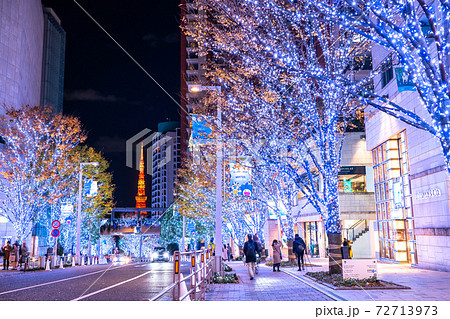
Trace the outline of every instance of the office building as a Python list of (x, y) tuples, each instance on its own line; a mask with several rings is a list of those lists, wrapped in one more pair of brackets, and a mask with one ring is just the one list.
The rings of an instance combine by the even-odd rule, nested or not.
[(152, 180), (151, 203), (151, 208), (160, 208), (169, 207), (174, 200), (175, 188), (175, 184), (178, 169), (181, 165), (180, 160), (181, 138), (180, 122), (163, 122), (158, 124), (158, 136), (154, 138), (152, 148)]

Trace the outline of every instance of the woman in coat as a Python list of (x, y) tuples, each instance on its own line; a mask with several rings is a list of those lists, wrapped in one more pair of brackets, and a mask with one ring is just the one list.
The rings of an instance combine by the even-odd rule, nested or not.
[(13, 270), (17, 270), (17, 267), (19, 259), (19, 245), (17, 241), (16, 241), (12, 247), (12, 249), (10, 253), (10, 259), (11, 267)]
[(28, 249), (26, 245), (25, 240), (21, 246), (20, 254), (21, 252), (20, 259), (20, 268), (22, 268), (22, 264), (25, 264), (25, 269), (27, 265), (27, 257), (29, 256)]
[(9, 241), (8, 240), (6, 244), (3, 248), (2, 246), (2, 251), (4, 252), (3, 261), (3, 270), (9, 270), (10, 262), (10, 253), (12, 249), (12, 248)]
[(273, 270), (275, 273), (276, 269), (275, 271), (276, 266), (277, 268), (278, 273), (280, 270), (280, 266), (282, 257), (281, 250), (281, 242), (279, 242), (275, 239), (272, 244), (273, 254)]

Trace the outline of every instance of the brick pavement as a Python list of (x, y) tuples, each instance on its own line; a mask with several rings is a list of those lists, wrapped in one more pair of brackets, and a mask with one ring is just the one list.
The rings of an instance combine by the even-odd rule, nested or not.
[(247, 268), (242, 262), (226, 262), (239, 277), (240, 282), (236, 284), (216, 284), (211, 286), (211, 291), (206, 294), (206, 301), (328, 301), (333, 299), (317, 290), (283, 272), (273, 272), (271, 268), (264, 266), (260, 266), (259, 274), (255, 276), (254, 280), (250, 280)]
[[(427, 270), (414, 268), (408, 265), (401, 265), (378, 262), (378, 277), (383, 280), (410, 287), (412, 289), (354, 290), (335, 290), (316, 283), (305, 276), (305, 271), (299, 272), (294, 268), (281, 267), (281, 272), (273, 272), (271, 267), (260, 266), (260, 273), (251, 282), (246, 268), (242, 262), (226, 262), (229, 266), (233, 268), (232, 272), (236, 272), (240, 279), (239, 284), (217, 284), (211, 287), (211, 291), (207, 293), (206, 300), (215, 301), (221, 301), (225, 300), (232, 301), (261, 301), (265, 300), (276, 301), (298, 301), (307, 300), (324, 301), (328, 300), (347, 301), (450, 301), (450, 273), (446, 272)], [(318, 267), (307, 267), (306, 271), (322, 271), (328, 268), (328, 259), (311, 259), (311, 262)]]
[[(397, 264), (378, 262), (377, 269), (379, 279), (409, 287), (412, 289), (376, 290), (331, 290), (336, 294), (347, 300), (356, 301), (450, 301), (450, 272), (435, 271), (415, 268), (405, 264), (401, 265)], [(328, 268), (328, 259), (311, 259), (311, 262), (322, 267), (313, 267), (311, 271), (322, 271)], [(287, 270), (293, 272), (293, 270)]]

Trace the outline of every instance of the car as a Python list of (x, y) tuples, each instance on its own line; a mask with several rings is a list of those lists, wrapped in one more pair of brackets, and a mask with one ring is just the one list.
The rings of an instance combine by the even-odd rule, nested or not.
[(117, 254), (112, 257), (112, 262), (115, 263), (125, 264), (130, 262), (131, 261), (129, 257), (125, 255)]
[(151, 255), (151, 262), (159, 261), (163, 261), (168, 262), (169, 260), (169, 252), (163, 247), (155, 247)]

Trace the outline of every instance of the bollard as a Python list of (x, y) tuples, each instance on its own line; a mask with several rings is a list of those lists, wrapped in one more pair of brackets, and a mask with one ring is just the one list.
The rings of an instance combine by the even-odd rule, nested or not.
[(72, 261), (72, 267), (75, 267), (76, 266), (75, 261), (75, 260), (74, 256), (71, 257)]
[(60, 258), (60, 267), (58, 268), (63, 269), (64, 269), (64, 265), (63, 258)]
[[(182, 280), (184, 279), (182, 274), (180, 272), (180, 279), (181, 283), (180, 292), (180, 298), (188, 292), (187, 286), (185, 281), (182, 281)], [(191, 299), (189, 295), (182, 301), (191, 301)]]
[(48, 258), (46, 263), (46, 267), (45, 270), (47, 271), (51, 271), (50, 266), (50, 258)]
[(81, 266), (82, 266), (86, 265), (84, 263), (84, 256), (82, 256), (81, 259)]

